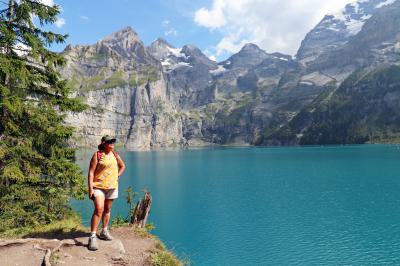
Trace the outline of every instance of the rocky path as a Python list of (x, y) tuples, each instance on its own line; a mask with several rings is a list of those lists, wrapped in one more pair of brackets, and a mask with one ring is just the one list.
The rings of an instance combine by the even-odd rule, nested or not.
[(72, 238), (58, 239), (33, 238), (4, 240), (6, 239), (0, 239), (0, 266), (15, 266), (42, 265), (46, 266), (63, 265), (73, 266), (90, 265), (102, 266), (119, 265), (151, 265), (150, 259), (151, 254), (156, 251), (157, 245), (157, 241), (151, 238), (138, 236), (132, 228), (126, 227), (114, 229), (110, 231), (114, 238), (114, 241), (105, 241), (99, 240), (99, 249), (96, 251), (91, 251), (87, 249), (88, 235), (84, 235)]

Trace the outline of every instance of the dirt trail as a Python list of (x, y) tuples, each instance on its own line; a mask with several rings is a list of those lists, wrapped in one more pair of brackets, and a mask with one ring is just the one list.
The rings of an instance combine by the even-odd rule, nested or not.
[(67, 235), (63, 237), (55, 236), (59, 239), (49, 239), (51, 236), (43, 238), (9, 239), (11, 240), (0, 239), (0, 266), (37, 266), (41, 265), (48, 266), (53, 265), (86, 266), (135, 265), (152, 265), (149, 261), (151, 255), (156, 249), (157, 242), (153, 239), (138, 236), (132, 228), (128, 227), (123, 227), (110, 230), (115, 240), (110, 241), (105, 241), (99, 240), (99, 249), (96, 251), (87, 250), (88, 234), (74, 235), (69, 239)]

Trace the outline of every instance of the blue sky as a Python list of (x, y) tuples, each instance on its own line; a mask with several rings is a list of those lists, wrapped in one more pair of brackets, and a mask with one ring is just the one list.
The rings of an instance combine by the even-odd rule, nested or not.
[[(154, 0), (40, 0), (46, 3), (55, 3), (61, 6), (62, 10), (58, 27), (53, 26), (59, 33), (69, 33), (68, 43), (75, 44), (93, 44), (102, 38), (126, 26), (131, 26), (139, 35), (144, 43), (148, 45), (158, 37), (162, 37), (176, 47), (180, 47), (186, 44), (191, 44), (195, 45), (212, 58), (221, 61), (239, 50), (246, 43), (250, 42), (255, 43), (268, 52), (281, 52), (294, 55), (306, 33), (322, 19), (325, 14), (337, 11), (351, 0), (324, 1), (315, 0)], [(62, 50), (66, 45), (52, 47), (58, 51)]]
[[(57, 32), (70, 34), (67, 43), (75, 44), (93, 44), (102, 38), (126, 26), (131, 26), (139, 35), (143, 42), (147, 45), (159, 37), (164, 38), (176, 47), (180, 47), (186, 44), (194, 44), (204, 51), (213, 43), (217, 43), (222, 34), (216, 31), (211, 32), (207, 28), (198, 26), (193, 19), (194, 12), (209, 1), (201, 1), (195, 0), (189, 1), (185, 1), (153, 0), (136, 0), (132, 1), (126, 0), (83, 0), (79, 1), (63, 0), (57, 0), (54, 2), (62, 7), (62, 13), (60, 16), (65, 20), (65, 24), (59, 28), (55, 28)], [(57, 50), (62, 50), (66, 45), (62, 45), (53, 48)]]

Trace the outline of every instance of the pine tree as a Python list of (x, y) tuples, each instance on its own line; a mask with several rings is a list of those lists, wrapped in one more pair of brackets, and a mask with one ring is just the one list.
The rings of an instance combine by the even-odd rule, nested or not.
[(45, 224), (64, 218), (70, 213), (69, 198), (83, 198), (84, 189), (82, 172), (74, 162), (75, 150), (68, 145), (68, 141), (72, 136), (74, 129), (64, 123), (66, 112), (79, 112), (87, 107), (78, 100), (70, 96), (72, 91), (57, 71), (66, 62), (60, 54), (49, 50), (52, 44), (64, 42), (67, 36), (44, 30), (45, 26), (55, 22), (60, 11), (58, 6), (49, 6), (42, 4), (40, 0), (11, 0), (7, 3), (2, 0), (0, 4), (0, 232), (12, 228)]

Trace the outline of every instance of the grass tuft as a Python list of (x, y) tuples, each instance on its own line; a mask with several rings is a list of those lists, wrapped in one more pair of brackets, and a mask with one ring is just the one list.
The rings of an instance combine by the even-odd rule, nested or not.
[(157, 250), (151, 255), (150, 260), (151, 264), (154, 266), (182, 266), (185, 264), (179, 260), (175, 255), (168, 251), (162, 250)]
[(71, 215), (59, 221), (55, 221), (49, 224), (45, 225), (40, 225), (32, 227), (22, 227), (9, 230), (2, 232), (0, 230), (0, 238), (38, 238), (53, 238), (62, 239), (79, 237), (87, 235), (88, 229), (81, 224), (81, 219), (78, 214), (72, 213)]

